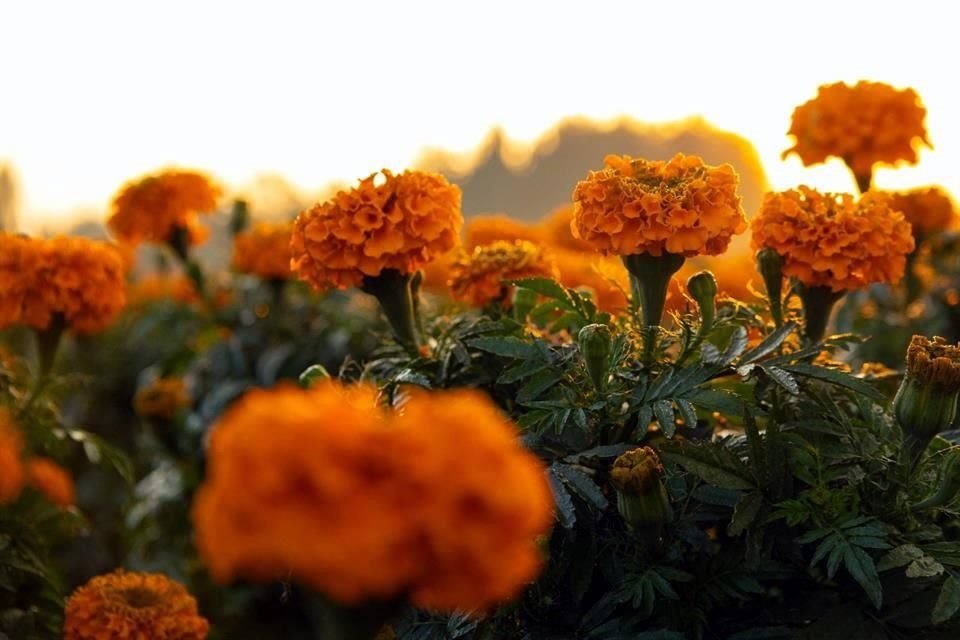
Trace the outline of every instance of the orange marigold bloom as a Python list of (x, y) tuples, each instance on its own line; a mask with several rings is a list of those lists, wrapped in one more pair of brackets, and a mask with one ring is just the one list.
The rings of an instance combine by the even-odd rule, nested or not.
[(783, 153), (784, 157), (795, 152), (806, 166), (825, 162), (830, 156), (842, 159), (858, 177), (869, 175), (875, 163), (894, 164), (902, 160), (912, 164), (917, 163), (917, 146), (929, 143), (924, 123), (926, 111), (914, 89), (899, 90), (883, 83), (861, 81), (852, 86), (840, 82), (819, 87), (816, 97), (795, 108), (788, 134), (794, 136), (796, 143)]
[(22, 490), (25, 478), (25, 473), (22, 460), (23, 446), (22, 436), (5, 408), (0, 407), (0, 505), (15, 501)]
[(382, 170), (383, 182), (377, 185), (377, 173), (365, 178), (354, 189), (339, 192), (333, 199), (302, 212), (294, 222), (291, 244), (291, 270), (314, 287), (321, 290), (333, 287), (344, 288), (361, 285), (365, 276), (377, 276), (386, 268), (409, 274), (456, 247), (463, 221), (460, 209), (462, 191), (439, 174), (417, 171), (406, 171), (397, 175), (387, 170)]
[(533, 226), (503, 214), (473, 216), (466, 221), (464, 234), (465, 238), (464, 244), (468, 250), (479, 246), (491, 244), (497, 241), (504, 241), (525, 240), (538, 243), (542, 240), (540, 231)]
[(143, 305), (163, 301), (169, 301), (186, 305), (199, 302), (199, 296), (193, 283), (186, 277), (182, 275), (174, 275), (152, 274), (139, 279), (130, 285), (128, 295), (132, 305)]
[(30, 485), (41, 493), (52, 503), (64, 508), (72, 506), (75, 502), (75, 492), (73, 480), (68, 471), (49, 458), (41, 457), (33, 457), (27, 463), (27, 471)]
[(171, 420), (183, 409), (190, 406), (191, 398), (183, 378), (158, 378), (138, 390), (134, 398), (134, 408), (141, 417), (165, 420)]
[(209, 630), (209, 623), (199, 615), (196, 601), (182, 585), (161, 574), (135, 573), (119, 569), (112, 573), (95, 577), (71, 594), (65, 609), (64, 640), (205, 640)]
[(240, 272), (252, 274), (264, 279), (287, 279), (290, 275), (290, 244), (292, 224), (284, 222), (280, 223), (258, 222), (249, 229), (235, 235), (232, 264), (234, 269)]
[(529, 277), (543, 277), (556, 278), (558, 274), (555, 263), (549, 252), (539, 245), (523, 240), (497, 241), (491, 244), (475, 247), (472, 252), (462, 254), (451, 267), (449, 285), (454, 298), (480, 307), (495, 300), (508, 300), (513, 287), (505, 284), (505, 280)]
[[(376, 388), (364, 385), (346, 387), (331, 379), (307, 390), (289, 387), (250, 391), (227, 412), (212, 433), (207, 479), (199, 490), (193, 511), (198, 547), (216, 581), (226, 582), (240, 576), (257, 581), (269, 581), (288, 576), (346, 605), (407, 596), (418, 606), (467, 609), (482, 608), (512, 595), (535, 575), (540, 561), (532, 538), (546, 530), (552, 519), (550, 492), (541, 464), (520, 446), (507, 420), (476, 392), (443, 393), (409, 400), (400, 416), (376, 407)], [(463, 464), (463, 453), (468, 450), (472, 464)], [(273, 426), (267, 433), (261, 426), (268, 422)]]
[(848, 194), (821, 193), (804, 185), (795, 190), (766, 194), (760, 213), (752, 221), (752, 245), (755, 251), (768, 246), (783, 257), (783, 273), (811, 287), (829, 287), (834, 291), (858, 289), (877, 282), (892, 283), (903, 277), (907, 256), (915, 247), (911, 230), (902, 213), (891, 209), (889, 195), (871, 191), (856, 199)]
[(214, 212), (222, 189), (207, 176), (197, 172), (178, 170), (168, 170), (139, 178), (124, 185), (114, 198), (112, 205), (112, 212), (107, 222), (109, 229), (126, 243), (137, 244), (141, 242), (159, 243), (169, 243), (177, 229), (186, 229), (191, 244), (199, 244), (206, 239), (208, 232), (199, 222), (198, 215)]
[(574, 218), (574, 211), (572, 205), (565, 205), (556, 209), (548, 215), (540, 222), (539, 227), (541, 237), (549, 246), (571, 251), (594, 252), (594, 248), (590, 243), (575, 236), (572, 231), (572, 226)]
[(60, 237), (47, 240), (26, 238), (10, 242), (9, 235), (4, 239), (0, 235), (0, 244), (12, 244), (14, 251), (0, 259), (0, 285), (7, 284), (10, 290), (2, 294), (4, 307), (0, 314), (0, 329), (12, 325), (25, 325), (41, 330), (49, 328), (55, 316), (62, 316), (72, 330), (82, 333), (95, 333), (105, 328), (115, 319), (126, 303), (123, 258), (113, 246), (106, 243), (78, 237)]
[(598, 308), (614, 314), (629, 307), (629, 302), (626, 292), (630, 291), (629, 277), (626, 270), (618, 259), (580, 251), (558, 249), (551, 252), (555, 255), (559, 274), (559, 282), (568, 288), (584, 288), (590, 291)]
[(954, 204), (949, 195), (937, 187), (929, 187), (905, 192), (893, 193), (891, 207), (903, 213), (905, 218), (910, 224), (915, 234), (925, 234), (944, 230), (950, 227), (954, 221), (955, 211)]
[(576, 185), (573, 194), (574, 206), (573, 235), (603, 252), (624, 256), (643, 253), (659, 256), (666, 252), (687, 257), (704, 254), (716, 255), (726, 250), (732, 236), (745, 230), (746, 222), (737, 189), (739, 179), (732, 166), (726, 164), (715, 167), (705, 165), (700, 157), (678, 154), (668, 161), (651, 161), (611, 155), (605, 158), (606, 169), (590, 172), (587, 178)]

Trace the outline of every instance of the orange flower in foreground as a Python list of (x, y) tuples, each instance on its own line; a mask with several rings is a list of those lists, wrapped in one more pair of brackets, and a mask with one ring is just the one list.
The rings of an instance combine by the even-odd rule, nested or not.
[(158, 378), (138, 390), (134, 398), (134, 408), (139, 416), (163, 420), (171, 420), (183, 409), (190, 406), (191, 398), (186, 386), (182, 378)]
[(732, 236), (745, 230), (746, 222), (737, 192), (738, 176), (730, 165), (708, 166), (698, 157), (678, 154), (668, 161), (652, 161), (612, 155), (605, 158), (606, 169), (590, 172), (586, 179), (578, 183), (573, 193), (574, 207), (573, 234), (602, 252), (625, 256), (644, 253), (659, 256), (666, 252), (687, 257), (703, 254), (716, 255), (726, 250)]
[(178, 583), (161, 574), (133, 573), (118, 570), (112, 573), (95, 577), (71, 594), (65, 609), (64, 640), (205, 640), (209, 630), (209, 623), (199, 615), (196, 600)]
[(52, 460), (44, 457), (34, 457), (27, 462), (27, 469), (30, 485), (41, 493), (52, 503), (64, 508), (72, 506), (75, 502), (75, 493), (74, 484), (69, 472)]
[(362, 285), (365, 276), (374, 277), (388, 268), (407, 275), (456, 247), (463, 221), (460, 209), (462, 191), (439, 174), (410, 170), (397, 175), (383, 169), (383, 182), (377, 185), (377, 174), (371, 175), (350, 191), (341, 191), (332, 199), (302, 212), (294, 222), (291, 244), (291, 268), (299, 278), (322, 290), (333, 287), (344, 288)]
[(574, 214), (573, 206), (565, 205), (556, 209), (549, 214), (540, 222), (539, 227), (541, 237), (549, 246), (571, 251), (594, 252), (593, 246), (588, 242), (574, 236), (572, 229)]
[(752, 245), (755, 251), (768, 246), (783, 257), (783, 272), (810, 287), (829, 287), (834, 291), (858, 289), (873, 283), (895, 283), (903, 277), (907, 255), (915, 248), (911, 230), (902, 213), (891, 209), (889, 195), (869, 191), (858, 199), (848, 194), (821, 193), (804, 185), (795, 190), (766, 194), (760, 213), (752, 221)]
[(914, 89), (899, 90), (883, 83), (861, 81), (852, 87), (842, 82), (819, 87), (816, 97), (794, 109), (789, 133), (796, 139), (794, 146), (784, 152), (784, 157), (795, 152), (806, 166), (824, 162), (830, 157), (837, 157), (843, 160), (857, 176), (869, 176), (875, 163), (894, 164), (901, 160), (915, 165), (917, 161), (917, 147), (921, 144), (929, 145), (924, 122), (926, 111)]
[(107, 222), (109, 229), (125, 242), (135, 244), (146, 242), (162, 244), (171, 242), (177, 229), (184, 229), (187, 233), (190, 244), (198, 244), (204, 241), (208, 233), (199, 223), (198, 214), (208, 214), (214, 211), (221, 194), (221, 188), (205, 175), (197, 172), (177, 170), (167, 170), (131, 181), (122, 187), (112, 202), (112, 212)]
[(441, 393), (411, 397), (400, 416), (376, 407), (376, 388), (363, 385), (345, 387), (333, 380), (307, 390), (285, 387), (249, 392), (226, 413), (212, 433), (208, 477), (198, 493), (193, 511), (198, 547), (215, 579), (223, 584), (241, 576), (256, 581), (270, 581), (287, 576), (346, 605), (408, 596), (416, 606), (466, 610), (481, 609), (509, 598), (536, 574), (540, 562), (534, 538), (546, 531), (552, 520), (551, 494), (541, 464), (521, 447), (509, 422), (478, 392)]
[(554, 260), (547, 250), (529, 241), (517, 240), (513, 241), (497, 241), (491, 244), (475, 247), (472, 252), (461, 255), (451, 267), (449, 285), (454, 298), (480, 307), (495, 300), (508, 301), (513, 288), (503, 281), (528, 277), (543, 277), (556, 278), (558, 274)]
[(627, 272), (620, 261), (614, 258), (579, 251), (563, 250), (554, 250), (559, 274), (559, 282), (569, 288), (584, 288), (590, 291), (594, 302), (600, 310), (615, 313), (628, 308), (629, 304), (627, 293), (631, 290)]
[(200, 299), (195, 287), (189, 279), (182, 275), (174, 275), (152, 274), (139, 279), (131, 284), (129, 288), (128, 296), (132, 305), (143, 305), (158, 302), (172, 302), (185, 305), (197, 303)]
[(892, 198), (891, 208), (902, 212), (905, 218), (910, 224), (915, 234), (924, 234), (941, 231), (950, 227), (954, 221), (955, 213), (955, 208), (952, 200), (944, 191), (936, 187), (930, 187), (903, 192), (893, 193)]
[(93, 333), (103, 330), (113, 321), (126, 304), (123, 257), (114, 247), (106, 243), (78, 237), (60, 237), (48, 240), (25, 238), (11, 240), (9, 236), (0, 236), (0, 251), (12, 245), (14, 251), (0, 259), (0, 285), (6, 285), (7, 291), (1, 294), (4, 309), (0, 313), (0, 328), (15, 325), (25, 325), (41, 330), (49, 328), (56, 316), (61, 316), (70, 328), (81, 333)]
[(287, 223), (258, 222), (249, 229), (235, 235), (232, 263), (234, 269), (240, 272), (252, 274), (264, 279), (287, 279), (290, 275), (290, 244), (292, 225)]
[(473, 216), (466, 221), (464, 234), (465, 238), (464, 245), (468, 250), (479, 246), (491, 244), (497, 241), (504, 241), (525, 240), (533, 242), (541, 242), (541, 234), (539, 230), (531, 225), (503, 214)]
[(14, 501), (19, 495), (24, 484), (25, 474), (22, 460), (23, 446), (22, 436), (6, 409), (0, 407), (0, 505)]

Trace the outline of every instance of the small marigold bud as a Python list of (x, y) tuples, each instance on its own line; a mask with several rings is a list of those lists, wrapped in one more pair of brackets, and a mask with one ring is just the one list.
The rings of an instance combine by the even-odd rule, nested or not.
[(610, 473), (610, 481), (616, 490), (618, 510), (629, 526), (636, 527), (664, 524), (673, 520), (673, 514), (663, 480), (663, 468), (655, 451), (649, 447), (642, 447), (625, 453), (616, 459)]
[(718, 286), (715, 278), (710, 271), (701, 271), (690, 277), (687, 282), (687, 288), (689, 293), (697, 303), (700, 310), (704, 327), (711, 327), (716, 317), (716, 304), (715, 300), (718, 292)]
[(938, 433), (950, 427), (956, 415), (958, 399), (960, 395), (960, 345), (951, 345), (942, 338), (936, 337), (931, 340), (923, 336), (914, 335), (907, 350), (905, 375), (893, 403), (894, 412), (903, 432), (906, 448), (916, 462), (932, 438)]
[(586, 365), (587, 370), (598, 392), (604, 389), (607, 381), (612, 335), (608, 326), (603, 324), (591, 324), (583, 327), (578, 334), (578, 343)]

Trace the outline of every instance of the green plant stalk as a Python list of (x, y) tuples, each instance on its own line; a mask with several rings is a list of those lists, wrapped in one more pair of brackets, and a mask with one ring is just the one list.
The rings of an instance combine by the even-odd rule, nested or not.
[(770, 312), (776, 328), (782, 327), (784, 322), (783, 311), (783, 287), (782, 257), (769, 247), (756, 252), (757, 268), (763, 279), (770, 308)]
[(667, 295), (670, 279), (683, 265), (685, 259), (682, 255), (667, 253), (659, 256), (644, 253), (622, 256), (622, 260), (630, 275), (632, 294), (634, 298), (634, 304), (641, 309), (644, 328), (644, 362), (648, 365), (652, 362)]
[(190, 257), (189, 231), (184, 227), (176, 226), (167, 242), (170, 248), (183, 268), (186, 275), (192, 284), (205, 308), (212, 314), (215, 309), (206, 287), (206, 279), (200, 265)]
[(61, 342), (67, 326), (65, 317), (58, 313), (52, 317), (50, 325), (47, 329), (34, 331), (35, 345), (37, 360), (37, 373), (30, 391), (21, 407), (16, 414), (18, 418), (26, 414), (33, 406), (51, 380), (51, 374)]
[(844, 291), (834, 291), (828, 287), (819, 286), (815, 287), (798, 286), (804, 313), (804, 327), (803, 336), (808, 344), (816, 343), (824, 337), (834, 306), (845, 295)]
[(312, 610), (316, 621), (315, 636), (316, 640), (374, 640), (381, 629), (400, 613), (403, 603), (396, 601), (367, 603), (356, 607), (347, 607), (338, 605), (326, 599), (318, 597), (312, 600)]
[(413, 274), (404, 274), (392, 269), (385, 269), (377, 277), (365, 276), (360, 289), (376, 298), (398, 342), (414, 356), (419, 356), (419, 348), (422, 344), (419, 332), (419, 322), (417, 318), (417, 305), (414, 299), (413, 283)]

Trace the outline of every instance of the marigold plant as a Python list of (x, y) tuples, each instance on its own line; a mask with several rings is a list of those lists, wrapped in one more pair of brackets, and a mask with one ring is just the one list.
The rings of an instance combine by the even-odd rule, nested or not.
[(915, 235), (925, 235), (945, 230), (953, 224), (955, 216), (955, 209), (953, 201), (948, 194), (938, 187), (929, 187), (902, 192), (893, 193), (891, 207), (903, 213), (906, 220), (910, 223)]
[(175, 233), (185, 232), (190, 244), (199, 244), (205, 240), (209, 232), (200, 224), (198, 215), (214, 212), (222, 192), (221, 188), (207, 176), (198, 172), (179, 170), (167, 170), (136, 179), (123, 186), (113, 199), (111, 214), (106, 224), (114, 234), (126, 243), (137, 244), (144, 242), (161, 244), (173, 242)]
[(118, 570), (112, 573), (95, 577), (71, 595), (65, 608), (64, 640), (205, 640), (209, 630), (209, 623), (199, 615), (196, 600), (178, 583), (161, 574), (135, 573)]
[(27, 473), (30, 485), (38, 491), (52, 503), (64, 508), (72, 506), (75, 502), (75, 492), (73, 480), (69, 472), (51, 459), (43, 457), (35, 457), (28, 460), (27, 465)]
[(138, 390), (134, 397), (134, 407), (138, 415), (143, 417), (164, 420), (172, 420), (178, 412), (190, 405), (191, 398), (183, 378), (173, 378), (159, 378), (152, 381)]
[(545, 277), (556, 278), (558, 274), (555, 262), (550, 252), (543, 247), (525, 240), (496, 241), (488, 245), (477, 246), (471, 252), (462, 254), (451, 267), (449, 285), (454, 298), (479, 307), (496, 300), (508, 300), (512, 288), (504, 281), (528, 277)]
[(457, 246), (462, 222), (460, 189), (438, 174), (410, 170), (397, 175), (383, 169), (381, 181), (376, 173), (360, 181), (358, 186), (348, 191), (341, 191), (329, 201), (315, 205), (298, 216), (294, 223), (291, 244), (291, 270), (318, 290), (361, 286), (365, 277), (374, 277), (387, 269), (407, 275)]
[(891, 208), (889, 195), (869, 192), (857, 199), (848, 194), (822, 193), (802, 185), (798, 189), (766, 194), (759, 214), (751, 222), (753, 248), (758, 250), (768, 246), (783, 258), (783, 273), (811, 287), (827, 287), (834, 291), (852, 290), (862, 288), (872, 283), (895, 283), (903, 276), (907, 256), (915, 247), (910, 227), (902, 213)]
[(254, 275), (264, 279), (282, 280), (290, 277), (290, 244), (292, 225), (287, 223), (258, 222), (249, 229), (235, 235), (232, 262), (233, 268), (237, 271)]
[(22, 490), (25, 478), (25, 472), (22, 460), (23, 448), (23, 438), (6, 409), (0, 407), (0, 505), (15, 501)]
[(745, 230), (746, 222), (737, 192), (738, 176), (730, 165), (708, 166), (698, 157), (678, 154), (668, 161), (652, 161), (612, 155), (605, 157), (605, 169), (590, 172), (587, 178), (576, 185), (573, 194), (574, 207), (573, 234), (602, 252), (620, 255), (647, 254), (658, 256), (667, 253), (689, 257), (702, 254), (716, 255), (726, 250), (732, 236)]
[(852, 86), (840, 82), (819, 87), (816, 97), (794, 109), (789, 135), (795, 137), (795, 144), (783, 153), (784, 157), (795, 152), (806, 166), (824, 162), (830, 157), (837, 157), (844, 161), (861, 183), (861, 189), (866, 190), (874, 165), (879, 163), (894, 164), (900, 161), (917, 164), (917, 146), (929, 143), (924, 122), (926, 111), (914, 89), (899, 90), (885, 83), (861, 81)]

